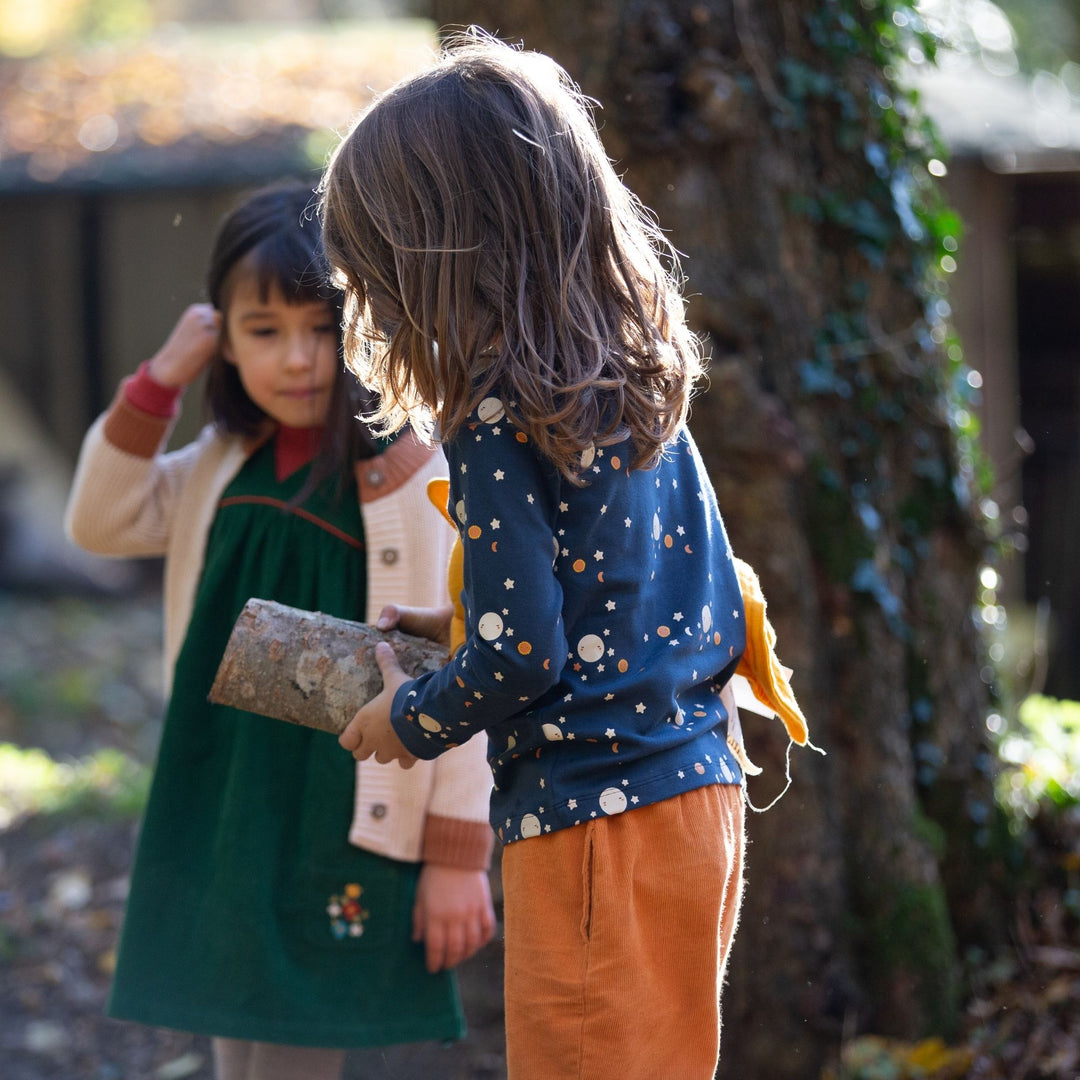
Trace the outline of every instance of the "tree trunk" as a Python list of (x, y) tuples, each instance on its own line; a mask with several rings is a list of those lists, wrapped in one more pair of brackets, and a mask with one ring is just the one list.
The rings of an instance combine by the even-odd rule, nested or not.
[(382, 690), (382, 677), (373, 654), (376, 643), (389, 640), (403, 669), (411, 678), (443, 666), (448, 656), (445, 647), (398, 631), (382, 632), (367, 625), (255, 598), (248, 601), (234, 626), (209, 695), (209, 701), (340, 735), (359, 709)]
[[(725, 998), (725, 1035), (720, 1076), (811, 1080), (844, 1031), (866, 1029), (902, 1036), (949, 1032), (957, 1004), (958, 949), (954, 913), (982, 931), (996, 924), (979, 884), (985, 813), (992, 801), (983, 736), (984, 699), (972, 613), (982, 538), (959, 493), (956, 440), (943, 404), (956, 373), (940, 346), (940, 295), (926, 290), (927, 272), (941, 255), (926, 217), (913, 223), (912, 205), (933, 198), (883, 57), (903, 0), (595, 0), (433, 0), (433, 15), (441, 25), (473, 23), (556, 57), (603, 107), (596, 114), (608, 152), (684, 254), (691, 318), (713, 355), (709, 388), (695, 402), (692, 424), (711, 472), (736, 552), (756, 567), (814, 739), (829, 755), (793, 754), (794, 787), (774, 809), (749, 821), (748, 889)], [(779, 725), (751, 724), (751, 753), (767, 771), (749, 784), (759, 806), (782, 785), (785, 745)]]

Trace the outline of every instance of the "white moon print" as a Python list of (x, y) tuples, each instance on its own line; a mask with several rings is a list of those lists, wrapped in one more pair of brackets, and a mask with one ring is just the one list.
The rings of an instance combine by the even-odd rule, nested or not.
[(503, 620), (499, 614), (495, 612), (486, 612), (480, 619), (478, 625), (478, 631), (481, 637), (487, 641), (492, 641), (499, 637), (502, 633), (504, 628)]
[(599, 798), (600, 807), (607, 815), (615, 815), (624, 812), (627, 807), (627, 800), (625, 795), (619, 788), (609, 787), (602, 792)]
[(660, 539), (661, 533), (661, 523), (658, 514), (654, 514), (652, 530), (653, 539), (657, 541)]
[(586, 447), (581, 456), (581, 465), (582, 469), (587, 469), (592, 465), (596, 455), (596, 451), (595, 446), (590, 444), (590, 446)]
[(425, 730), (434, 733), (441, 731), (442, 726), (440, 722), (428, 714), (424, 713), (420, 713), (418, 717), (418, 721), (421, 727)]
[(467, 517), (464, 499), (459, 499), (455, 506), (455, 513), (460, 523), (464, 525), (467, 521)]
[(711, 609), (707, 604), (702, 608), (701, 617), (702, 632), (707, 634), (711, 628), (712, 624), (712, 618)]
[(578, 656), (587, 663), (594, 663), (601, 659), (605, 651), (605, 647), (602, 638), (596, 635), (591, 634), (582, 637), (578, 643), (577, 648)]
[(562, 741), (564, 737), (561, 729), (557, 724), (551, 723), (546, 723), (542, 725), (542, 730), (544, 735), (548, 741)]
[(505, 416), (503, 402), (497, 397), (489, 397), (482, 400), (479, 405), (477, 411), (477, 415), (482, 422), (490, 424), (495, 424)]
[(541, 829), (540, 823), (538, 817), (532, 814), (527, 814), (523, 816), (520, 829), (522, 838), (530, 838), (540, 835)]

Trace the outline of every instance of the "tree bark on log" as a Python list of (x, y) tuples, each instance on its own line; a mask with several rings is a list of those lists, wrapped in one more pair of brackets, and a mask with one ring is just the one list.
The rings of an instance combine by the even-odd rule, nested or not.
[(412, 678), (445, 665), (448, 650), (436, 643), (394, 630), (385, 633), (369, 625), (302, 610), (255, 597), (247, 602), (233, 629), (208, 698), (212, 702), (339, 735), (360, 708), (378, 694), (384, 685), (373, 651), (381, 640), (390, 642), (405, 673)]

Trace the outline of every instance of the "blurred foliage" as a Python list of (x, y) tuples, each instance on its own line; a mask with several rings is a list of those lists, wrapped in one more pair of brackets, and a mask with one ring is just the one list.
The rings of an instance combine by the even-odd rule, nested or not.
[(1076, 90), (1080, 92), (1080, 67), (1073, 73), (1067, 65), (1077, 68), (1076, 62), (1080, 60), (1080, 0), (997, 0), (997, 6), (1007, 16), (1015, 35), (1015, 51), (1020, 69), (1028, 73), (1045, 70), (1072, 76)]
[(96, 815), (112, 817), (134, 817), (142, 812), (149, 789), (150, 769), (113, 748), (103, 749), (82, 759), (68, 763), (56, 761), (42, 750), (21, 748), (9, 743), (0, 743), (0, 829), (5, 828), (24, 816), (62, 814)]
[(30, 56), (48, 48), (72, 43), (108, 39), (147, 32), (154, 23), (152, 0), (0, 0), (0, 52), (12, 56)]
[(821, 1080), (965, 1080), (972, 1061), (972, 1052), (967, 1048), (951, 1049), (939, 1038), (931, 1038), (913, 1044), (866, 1035), (847, 1043), (842, 1050), (839, 1063), (825, 1068)]
[[(1068, 75), (1080, 57), (1080, 0), (918, 0), (916, 7), (927, 27), (949, 49), (978, 58), (984, 67), (993, 74), (1011, 75), (1021, 71), (1029, 75), (1041, 70)], [(1071, 73), (1075, 88), (1080, 90), (1080, 68)]]
[(1015, 814), (1033, 818), (1041, 811), (1052, 812), (1066, 810), (1080, 806), (1080, 702), (1061, 700), (1033, 694), (1021, 704), (1016, 724), (1010, 726), (1001, 736), (998, 751), (1004, 767), (999, 779), (999, 796), (1003, 804)]

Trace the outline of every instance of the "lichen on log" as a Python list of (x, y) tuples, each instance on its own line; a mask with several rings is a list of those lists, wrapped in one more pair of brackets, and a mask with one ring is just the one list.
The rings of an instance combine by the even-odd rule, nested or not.
[(384, 632), (372, 626), (320, 613), (302, 610), (254, 597), (248, 601), (234, 625), (209, 695), (209, 701), (339, 735), (358, 710), (382, 690), (382, 678), (373, 653), (376, 643), (387, 640), (393, 647), (400, 665), (411, 678), (444, 666), (448, 651), (439, 644), (395, 630)]

